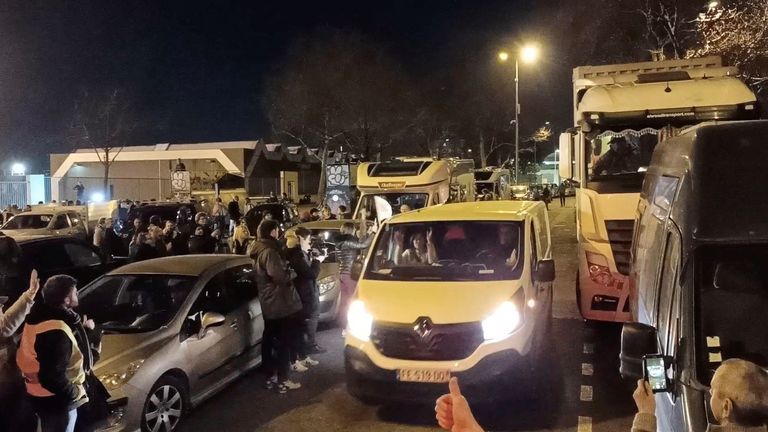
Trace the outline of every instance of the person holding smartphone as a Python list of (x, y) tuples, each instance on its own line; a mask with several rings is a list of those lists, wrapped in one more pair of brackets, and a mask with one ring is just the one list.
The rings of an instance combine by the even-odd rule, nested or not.
[[(739, 359), (727, 359), (716, 370), (710, 384), (710, 407), (713, 417), (719, 423), (709, 425), (708, 432), (768, 432), (768, 373), (755, 363)], [(638, 381), (636, 390), (633, 395), (638, 411), (633, 421), (632, 432), (653, 432), (657, 431), (655, 411), (656, 406), (654, 393), (671, 390), (655, 382), (654, 369), (658, 365), (649, 359), (655, 355), (644, 359), (644, 366), (647, 370), (645, 378)], [(666, 367), (662, 366), (664, 370), (664, 379), (666, 383)]]

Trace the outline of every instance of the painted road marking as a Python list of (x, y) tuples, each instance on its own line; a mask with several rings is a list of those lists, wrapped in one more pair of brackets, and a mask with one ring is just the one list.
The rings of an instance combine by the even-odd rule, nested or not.
[(583, 353), (586, 354), (593, 354), (594, 352), (594, 344), (592, 343), (584, 343), (583, 348)]
[(581, 367), (582, 369), (582, 375), (587, 376), (592, 376), (594, 373), (594, 366), (590, 363), (582, 363)]
[(587, 385), (583, 385), (581, 386), (580, 395), (580, 400), (586, 402), (591, 402), (593, 399), (593, 390), (592, 386)]
[(578, 416), (578, 421), (577, 432), (592, 432), (592, 418), (590, 417), (582, 416)]

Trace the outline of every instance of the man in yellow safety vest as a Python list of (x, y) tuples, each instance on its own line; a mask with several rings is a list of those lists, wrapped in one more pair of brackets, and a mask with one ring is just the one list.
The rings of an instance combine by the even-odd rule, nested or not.
[(77, 408), (88, 401), (85, 389), (84, 355), (82, 349), (89, 348), (79, 346), (75, 334), (78, 327), (82, 325), (79, 315), (73, 310), (78, 304), (76, 279), (65, 275), (57, 275), (48, 279), (42, 289), (44, 301), (35, 304), (27, 318), (17, 356), (17, 364), (24, 377), (27, 392), (40, 422), (42, 432), (73, 432), (77, 417)]

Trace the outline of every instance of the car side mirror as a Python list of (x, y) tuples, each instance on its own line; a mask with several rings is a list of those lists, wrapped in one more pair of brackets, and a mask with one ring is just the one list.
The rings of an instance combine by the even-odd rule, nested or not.
[(621, 337), (620, 366), (620, 373), (623, 378), (628, 379), (640, 379), (644, 377), (643, 368), (643, 355), (652, 354), (658, 352), (657, 339), (657, 331), (654, 327), (644, 324), (636, 322), (630, 322), (623, 325)]
[(222, 314), (214, 312), (205, 312), (202, 317), (200, 329), (200, 337), (204, 336), (206, 332), (209, 328), (221, 325), (225, 322), (225, 318)]
[(553, 259), (545, 259), (539, 261), (536, 268), (535, 273), (535, 280), (539, 282), (553, 282), (555, 279), (555, 265)]

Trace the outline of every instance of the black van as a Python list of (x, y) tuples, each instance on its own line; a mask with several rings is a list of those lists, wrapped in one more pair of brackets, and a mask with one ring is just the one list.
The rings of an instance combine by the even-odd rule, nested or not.
[(656, 394), (659, 431), (704, 431), (712, 421), (709, 406), (709, 385), (715, 369), (727, 358), (742, 358), (768, 368), (768, 187), (768, 120), (701, 124), (665, 141), (656, 148), (644, 182), (636, 215), (630, 279), (633, 322), (624, 325), (621, 344), (621, 374), (636, 379), (643, 376), (643, 356), (659, 354), (666, 364), (670, 390)]

